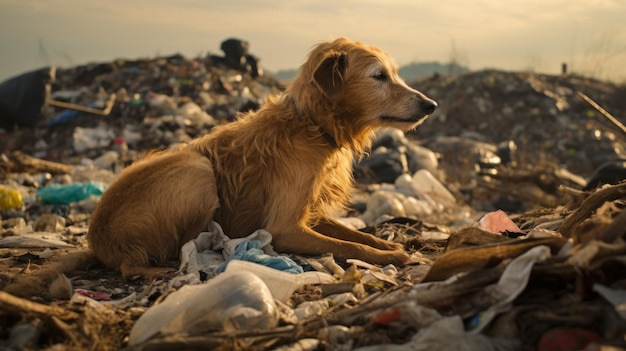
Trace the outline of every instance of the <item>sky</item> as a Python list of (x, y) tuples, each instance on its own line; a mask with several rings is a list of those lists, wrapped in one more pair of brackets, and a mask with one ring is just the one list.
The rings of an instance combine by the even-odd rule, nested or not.
[(220, 54), (220, 42), (231, 37), (247, 40), (250, 44), (250, 52), (261, 59), (260, 65), (268, 71), (297, 68), (304, 62), (307, 53), (316, 43), (343, 36), (381, 47), (401, 65), (413, 62), (439, 61), (443, 63), (455, 61), (475, 70), (488, 68), (558, 74), (562, 63), (567, 63), (570, 71), (622, 83), (626, 82), (626, 0), (378, 0), (218, 0), (0, 0), (0, 81), (32, 69), (46, 66), (69, 67), (94, 62), (108, 62), (118, 58), (134, 59), (179, 53), (191, 58), (209, 53)]

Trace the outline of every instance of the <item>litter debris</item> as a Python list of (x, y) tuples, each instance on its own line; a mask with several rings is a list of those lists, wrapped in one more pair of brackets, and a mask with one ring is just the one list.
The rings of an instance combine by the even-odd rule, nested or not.
[[(180, 55), (84, 65), (71, 68), (30, 72), (0, 84), (0, 114), (0, 227), (0, 349), (120, 350), (240, 349), (261, 350), (575, 350), (626, 349), (626, 277), (625, 136), (618, 119), (626, 115), (624, 87), (575, 76), (553, 76), (495, 71), (474, 72), (456, 76), (439, 75), (411, 83), (439, 102), (439, 108), (426, 123), (407, 135), (396, 129), (383, 130), (374, 141), (370, 155), (354, 165), (355, 189), (350, 206), (337, 218), (348, 226), (404, 246), (411, 259), (407, 265), (382, 267), (348, 257), (284, 255), (273, 250), (271, 233), (260, 228), (245, 238), (229, 239), (215, 222), (182, 248), (179, 268), (150, 281), (123, 280), (119, 274), (94, 264), (60, 275), (54, 272), (39, 295), (17, 290), (13, 286), (59, 265), (63, 257), (85, 251), (89, 220), (100, 196), (124, 168), (151, 150), (173, 147), (211, 131), (212, 126), (230, 122), (242, 111), (258, 108), (269, 95), (283, 90), (283, 84), (263, 71), (246, 40), (231, 38), (221, 43), (222, 54), (189, 59)], [(13, 99), (15, 90), (31, 92), (28, 99)]]
[(510, 220), (506, 214), (501, 210), (488, 213), (479, 220), (479, 228), (486, 231), (496, 234), (507, 232), (518, 233), (521, 231), (514, 222)]
[(18, 208), (23, 205), (23, 200), (21, 194), (17, 190), (1, 187), (0, 188), (0, 210), (8, 210)]

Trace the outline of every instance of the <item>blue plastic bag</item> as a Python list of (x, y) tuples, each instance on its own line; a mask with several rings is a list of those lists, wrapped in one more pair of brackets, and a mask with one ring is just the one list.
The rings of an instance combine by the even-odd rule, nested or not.
[(234, 259), (256, 263), (285, 272), (296, 274), (304, 273), (302, 267), (286, 256), (272, 256), (265, 254), (260, 247), (262, 243), (256, 240), (246, 241), (239, 244), (231, 256), (227, 258), (225, 262), (216, 270), (219, 273), (223, 272), (230, 261)]

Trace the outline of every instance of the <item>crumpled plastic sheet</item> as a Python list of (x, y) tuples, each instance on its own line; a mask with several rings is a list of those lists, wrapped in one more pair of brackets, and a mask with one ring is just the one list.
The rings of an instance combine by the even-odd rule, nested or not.
[[(534, 247), (511, 261), (506, 267), (498, 282), (485, 288), (485, 301), (490, 300), (490, 308), (476, 315), (470, 326), (473, 333), (478, 333), (484, 329), (493, 319), (497, 314), (509, 309), (511, 303), (525, 288), (528, 282), (534, 263), (543, 261), (551, 256), (550, 247), (542, 245)], [(450, 284), (458, 279), (458, 274), (445, 281), (441, 281), (418, 284), (413, 287), (410, 294), (414, 294), (421, 290), (428, 289), (436, 285), (443, 285)]]
[(479, 333), (500, 313), (510, 309), (513, 300), (523, 292), (527, 285), (534, 264), (545, 260), (551, 256), (550, 247), (541, 245), (534, 247), (511, 261), (506, 267), (502, 275), (497, 283), (486, 287), (484, 293), (491, 298), (492, 302), (489, 308), (481, 313), (472, 320), (475, 324), (471, 326), (471, 333)]
[(273, 328), (278, 322), (278, 314), (271, 293), (261, 278), (250, 272), (240, 271), (224, 273), (206, 283), (195, 285), (186, 285), (169, 295), (163, 302), (148, 309), (135, 323), (129, 335), (129, 345), (139, 344), (157, 333), (168, 335), (182, 332), (193, 333), (223, 329), (232, 331), (237, 330), (255, 330)]
[(272, 237), (270, 233), (262, 229), (256, 231), (244, 238), (231, 239), (225, 235), (220, 225), (216, 222), (212, 222), (207, 232), (200, 233), (198, 237), (183, 245), (181, 249), (181, 262), (179, 271), (189, 274), (195, 274), (205, 273), (209, 279), (222, 272), (230, 260), (237, 259), (256, 263), (283, 271), (296, 274), (303, 272), (303, 268), (286, 256), (278, 255), (271, 246)]

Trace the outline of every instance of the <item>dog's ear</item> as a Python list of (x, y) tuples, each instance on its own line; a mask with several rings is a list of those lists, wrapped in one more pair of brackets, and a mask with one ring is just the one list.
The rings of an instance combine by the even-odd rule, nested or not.
[(347, 59), (346, 54), (334, 51), (330, 51), (316, 69), (313, 76), (315, 83), (321, 88), (324, 93), (330, 100), (335, 101), (339, 100), (343, 95), (343, 79), (347, 65)]

